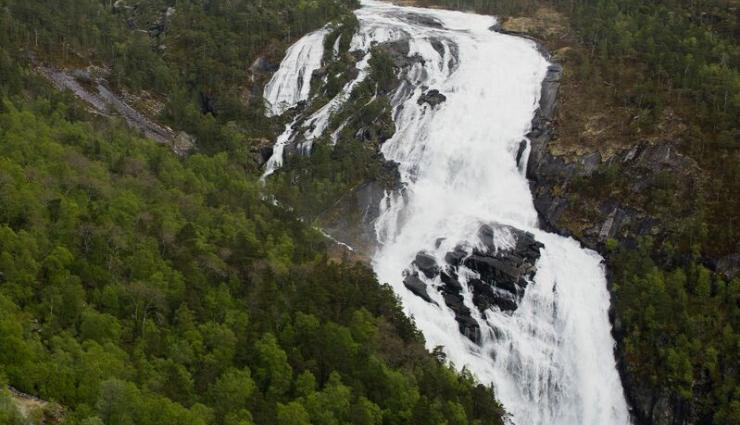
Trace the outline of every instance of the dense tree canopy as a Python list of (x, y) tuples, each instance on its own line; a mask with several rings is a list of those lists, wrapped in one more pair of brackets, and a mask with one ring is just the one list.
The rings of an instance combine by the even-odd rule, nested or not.
[[(263, 200), (248, 140), (271, 132), (274, 124), (262, 118), (261, 103), (242, 102), (240, 91), (247, 79), (246, 71), (257, 55), (277, 54), (293, 39), (348, 11), (353, 2), (331, 1), (70, 1), (57, 8), (41, 1), (0, 0), (0, 74), (0, 423), (129, 424), (421, 424), (458, 423), (501, 424), (502, 412), (490, 388), (477, 384), (469, 373), (460, 374), (424, 350), (423, 340), (388, 286), (380, 285), (366, 265), (327, 261), (325, 238), (292, 214)], [(198, 137), (198, 152), (181, 158), (132, 132), (115, 119), (93, 116), (70, 94), (56, 93), (34, 71), (34, 63), (81, 66), (91, 62), (111, 69), (110, 80), (118, 90), (148, 90), (167, 101), (161, 119)], [(22, 416), (8, 387), (49, 401), (46, 411)]]

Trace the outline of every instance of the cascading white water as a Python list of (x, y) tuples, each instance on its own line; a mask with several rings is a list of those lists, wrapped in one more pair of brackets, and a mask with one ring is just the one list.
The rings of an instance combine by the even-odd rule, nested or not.
[(303, 37), (289, 48), (278, 70), (265, 87), (263, 95), (266, 101), (268, 116), (280, 115), (300, 102), (307, 100), (310, 94), (311, 82), (313, 72), (320, 67), (324, 52), (323, 40), (330, 29), (322, 28)]
[[(441, 345), (456, 367), (467, 367), (484, 383), (493, 383), (498, 397), (517, 425), (556, 424), (628, 425), (629, 417), (615, 361), (608, 317), (609, 298), (601, 258), (573, 240), (539, 230), (529, 186), (515, 159), (519, 144), (530, 127), (548, 64), (530, 41), (490, 31), (494, 18), (457, 12), (402, 7), (366, 0), (357, 14), (361, 26), (351, 46), (367, 53), (363, 64), (357, 66), (364, 71), (372, 44), (407, 38), (410, 48), (409, 57), (420, 57), (404, 75), (404, 82), (392, 99), (397, 133), (381, 147), (386, 158), (398, 162), (404, 192), (386, 195), (375, 227), (381, 245), (372, 262), (380, 281), (391, 283), (427, 340), (428, 349)], [(494, 307), (480, 315), (472, 303), (470, 291), (464, 287), (462, 295), (482, 330), (480, 346), (459, 333), (455, 317), (437, 290), (428, 291), (436, 305), (416, 296), (403, 286), (403, 273), (422, 249), (444, 264), (443, 256), (461, 242), (475, 243), (480, 224), (503, 224), (530, 232), (544, 245), (534, 278), (513, 314)], [(428, 89), (437, 89), (446, 96), (446, 101), (435, 107), (417, 102)], [(352, 90), (351, 82), (326, 111), (307, 120), (326, 120)], [(494, 243), (502, 249), (513, 242), (505, 232), (497, 233)], [(461, 266), (459, 277), (464, 286), (476, 273)], [(306, 76), (293, 73), (293, 94), (305, 89), (298, 81)], [(424, 279), (431, 289), (439, 285), (439, 277)], [(310, 36), (298, 43), (323, 43)], [(283, 135), (289, 140), (294, 131), (290, 126)], [(317, 132), (313, 125), (314, 138), (326, 130), (326, 124)]]

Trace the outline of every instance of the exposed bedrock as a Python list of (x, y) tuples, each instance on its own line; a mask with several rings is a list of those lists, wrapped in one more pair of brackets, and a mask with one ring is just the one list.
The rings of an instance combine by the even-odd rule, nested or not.
[[(554, 123), (558, 93), (563, 72), (561, 65), (550, 65), (542, 86), (540, 105), (532, 122), (532, 129), (527, 135), (531, 148), (527, 165), (527, 175), (541, 223), (545, 230), (575, 237), (587, 247), (605, 253), (606, 242), (612, 238), (621, 243), (632, 244), (639, 238), (645, 236), (660, 237), (662, 232), (670, 228), (669, 223), (662, 223), (637, 200), (650, 195), (651, 191), (660, 186), (665, 175), (671, 175), (676, 187), (690, 198), (701, 185), (697, 164), (683, 154), (670, 142), (659, 143), (643, 141), (604, 159), (599, 152), (584, 152), (580, 154), (556, 155), (549, 146), (557, 137)], [(608, 178), (609, 174), (619, 173), (619, 181), (630, 182), (625, 195), (618, 197), (606, 193), (584, 197), (584, 190), (578, 187), (578, 183), (593, 185), (599, 179)], [(685, 205), (686, 211), (676, 211), (676, 216), (688, 215), (693, 203), (687, 201)], [(583, 218), (587, 205), (593, 212)]]
[[(531, 149), (527, 165), (527, 174), (542, 227), (546, 230), (568, 236), (573, 236), (586, 246), (607, 256), (606, 244), (610, 240), (627, 247), (634, 246), (641, 237), (663, 238), (670, 231), (672, 223), (664, 221), (692, 215), (693, 200), (702, 184), (701, 174), (695, 161), (679, 152), (672, 140), (643, 140), (605, 157), (597, 151), (584, 150), (578, 153), (558, 154), (552, 146), (557, 143), (556, 106), (563, 70), (560, 65), (552, 65), (542, 83), (541, 98), (528, 137)], [(634, 378), (626, 367), (624, 346), (617, 345), (617, 362), (627, 398), (633, 409), (633, 419), (636, 424), (660, 424), (691, 423), (692, 413), (686, 404), (663, 393), (658, 393), (649, 385)], [(675, 195), (687, 200), (669, 216), (651, 213), (649, 203), (654, 189), (665, 185), (665, 176), (670, 176)], [(728, 277), (738, 272), (740, 259), (727, 257), (717, 260), (715, 269)], [(596, 183), (617, 174), (619, 182), (625, 185), (619, 196), (612, 190), (592, 190)], [(611, 311), (615, 340), (620, 341), (620, 322)]]
[[(404, 285), (416, 295), (428, 302), (433, 302), (429, 292), (436, 291), (440, 293), (445, 304), (453, 311), (461, 333), (476, 343), (480, 343), (480, 326), (464, 300), (464, 294), (470, 293), (473, 305), (484, 319), (486, 310), (494, 308), (511, 313), (516, 310), (528, 284), (534, 276), (536, 270), (535, 265), (540, 256), (540, 250), (544, 245), (536, 240), (532, 234), (509, 226), (497, 225), (482, 225), (478, 232), (478, 240), (471, 243), (461, 243), (452, 250), (444, 254), (442, 262), (428, 252), (420, 251), (406, 272)], [(498, 247), (495, 242), (499, 237), (500, 232), (501, 239), (513, 242), (504, 246)]]
[(441, 104), (447, 100), (446, 96), (439, 92), (439, 90), (433, 89), (428, 91), (420, 96), (417, 102), (420, 105), (427, 104), (431, 106), (431, 107), (435, 107)]

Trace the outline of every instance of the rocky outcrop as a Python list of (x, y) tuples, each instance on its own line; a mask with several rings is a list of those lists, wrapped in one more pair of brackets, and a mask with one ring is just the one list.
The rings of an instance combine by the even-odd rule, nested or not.
[(439, 29), (443, 28), (442, 23), (437, 19), (431, 16), (421, 14), (413, 13), (407, 13), (402, 18), (413, 24), (426, 26)]
[[(690, 216), (694, 197), (702, 183), (697, 164), (691, 159), (680, 153), (671, 141), (645, 140), (604, 157), (596, 150), (555, 154), (551, 146), (557, 139), (557, 130), (554, 125), (558, 93), (564, 69), (558, 64), (551, 65), (543, 82), (539, 108), (536, 113), (528, 137), (531, 149), (527, 165), (527, 174), (542, 227), (549, 231), (576, 238), (586, 246), (607, 256), (607, 242), (612, 241), (627, 247), (634, 246), (640, 238), (648, 236), (659, 239), (667, 236), (675, 222), (682, 216)], [(632, 408), (634, 422), (639, 425), (668, 425), (682, 423), (694, 423), (690, 406), (685, 402), (657, 392), (647, 384), (634, 379), (627, 369), (624, 357), (624, 348), (620, 345), (617, 349), (618, 366), (627, 398)], [(651, 210), (653, 197), (660, 194), (661, 189), (669, 188), (672, 195), (683, 199), (670, 214)], [(615, 338), (620, 341), (620, 323), (613, 317)], [(727, 259), (722, 265), (724, 270), (732, 270), (732, 259)]]
[(59, 90), (68, 90), (88, 105), (91, 112), (105, 116), (116, 114), (124, 119), (128, 126), (139, 131), (147, 138), (161, 144), (168, 145), (176, 154), (185, 155), (195, 148), (195, 138), (183, 132), (175, 132), (170, 128), (160, 124), (151, 119), (109, 88), (108, 82), (94, 68), (71, 70), (70, 71), (43, 66), (38, 66), (37, 71)]
[(346, 194), (334, 205), (318, 217), (318, 221), (324, 230), (338, 240), (352, 247), (357, 258), (367, 260), (374, 251), (377, 243), (375, 228), (375, 221), (380, 214), (380, 205), (387, 191), (400, 189), (398, 183), (400, 179), (396, 164), (391, 162), (386, 162), (384, 172), (385, 177), (362, 183)]
[[(395, 129), (377, 125), (381, 121), (377, 120), (373, 125), (365, 125), (358, 127), (354, 134), (355, 138), (364, 142), (369, 148), (374, 146), (375, 150), (373, 161), (381, 165), (381, 172), (371, 180), (364, 181), (355, 187), (319, 216), (318, 221), (323, 229), (334, 238), (352, 247), (354, 258), (368, 260), (378, 245), (375, 230), (375, 220), (380, 216), (380, 205), (387, 192), (397, 192), (401, 190), (400, 177), (396, 163), (386, 160), (380, 151), (380, 146), (390, 137)], [(402, 93), (396, 96), (409, 96), (413, 93), (412, 86), (405, 81), (406, 74), (421, 58), (410, 53), (408, 40), (399, 40), (380, 44), (374, 47), (381, 49), (388, 54), (392, 61), (396, 72), (400, 76), (386, 92), (379, 91), (377, 95), (386, 95), (390, 93)], [(286, 156), (294, 154), (294, 147), (290, 144), (286, 148)], [(444, 95), (438, 94), (434, 99)]]
[[(639, 238), (644, 236), (659, 237), (661, 232), (671, 228), (668, 223), (661, 224), (638, 200), (662, 185), (666, 175), (670, 175), (677, 191), (686, 191), (687, 199), (702, 184), (697, 177), (698, 166), (693, 160), (681, 154), (672, 143), (641, 142), (606, 159), (601, 157), (600, 152), (588, 152), (559, 156), (552, 153), (549, 144), (555, 135), (553, 123), (558, 92), (563, 70), (560, 65), (552, 64), (542, 84), (540, 105), (532, 122), (532, 127), (527, 136), (531, 147), (527, 168), (527, 174), (542, 226), (549, 231), (575, 237), (588, 247), (604, 253), (606, 241), (613, 239), (632, 244)], [(617, 173), (621, 182), (629, 182), (629, 186), (623, 191), (628, 193), (620, 198), (605, 193), (578, 200), (578, 205), (574, 205), (573, 198), (589, 191), (576, 187), (579, 183), (594, 187), (601, 180), (614, 178)], [(577, 223), (569, 222), (569, 218), (581, 215), (575, 208), (583, 208), (588, 200), (593, 201), (593, 214)], [(677, 210), (672, 217), (680, 216), (684, 212)], [(692, 204), (686, 203), (683, 207), (690, 208)], [(609, 186), (608, 180), (603, 186)]]
[(417, 102), (420, 105), (427, 104), (431, 106), (431, 107), (435, 107), (441, 104), (447, 100), (446, 96), (441, 93), (438, 90), (434, 89), (428, 91), (420, 96)]
[[(495, 308), (509, 313), (516, 310), (527, 286), (535, 274), (535, 264), (540, 256), (541, 243), (535, 240), (532, 234), (509, 226), (497, 225), (482, 225), (478, 232), (478, 240), (471, 244), (460, 244), (444, 255), (444, 264), (439, 264), (436, 258), (427, 252), (419, 252), (409, 268), (405, 273), (404, 285), (413, 293), (428, 302), (435, 303), (429, 295), (428, 290), (437, 290), (441, 295), (445, 304), (453, 311), (461, 333), (477, 344), (481, 341), (480, 327), (469, 307), (465, 305), (463, 292), (470, 292), (473, 304), (477, 308), (480, 317), (485, 318), (487, 309)], [(494, 241), (498, 232), (505, 238), (514, 241), (511, 247), (502, 248), (495, 245)], [(471, 277), (461, 278), (462, 275)]]

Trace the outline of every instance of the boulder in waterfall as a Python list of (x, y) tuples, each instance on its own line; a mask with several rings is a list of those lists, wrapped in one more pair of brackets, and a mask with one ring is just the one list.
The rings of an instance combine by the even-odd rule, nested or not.
[[(404, 285), (416, 295), (428, 302), (433, 302), (428, 292), (434, 287), (428, 287), (422, 279), (420, 273), (429, 279), (434, 279), (438, 276), (442, 284), (435, 288), (441, 292), (445, 303), (454, 313), (460, 332), (478, 345), (481, 337), (480, 328), (470, 309), (475, 306), (485, 318), (485, 311), (494, 307), (505, 312), (512, 312), (516, 310), (528, 284), (534, 275), (536, 262), (544, 245), (536, 240), (533, 234), (509, 226), (499, 225), (481, 225), (477, 233), (478, 241), (474, 243), (467, 242), (459, 245), (445, 254), (445, 263), (441, 267), (436, 261), (435, 257), (424, 251), (419, 252), (412, 263), (412, 268), (419, 271), (407, 272)], [(472, 297), (472, 304), (467, 306), (463, 294), (466, 286)], [(503, 246), (497, 247), (496, 242), (499, 238), (508, 242)], [(460, 276), (461, 268), (465, 270), (462, 281)], [(438, 250), (442, 241), (438, 241), (435, 245)], [(470, 272), (477, 274), (470, 277)]]
[(436, 261), (434, 257), (428, 254), (423, 252), (419, 252), (416, 256), (413, 263), (426, 277), (431, 279), (439, 274), (439, 268)]
[(427, 285), (422, 281), (417, 273), (413, 273), (406, 276), (403, 282), (405, 287), (417, 296), (421, 298), (427, 302), (437, 305), (430, 297), (427, 291)]
[(443, 29), (444, 27), (440, 20), (432, 16), (422, 14), (412, 13), (407, 13), (401, 18), (413, 24), (425, 26), (438, 29)]
[(451, 266), (456, 267), (460, 265), (462, 261), (468, 254), (468, 253), (463, 246), (459, 245), (454, 248), (454, 250), (446, 253), (445, 257), (445, 261)]
[[(532, 234), (509, 226), (495, 225), (497, 226), (483, 225), (478, 230), (479, 243), (470, 255), (460, 246), (456, 247), (454, 251), (447, 253), (446, 260), (451, 267), (450, 273), (456, 274), (461, 265), (478, 274), (479, 278), (468, 280), (468, 287), (473, 295), (473, 302), (481, 312), (495, 306), (504, 311), (515, 311), (528, 283), (534, 275), (536, 262), (540, 256), (540, 250), (544, 245), (537, 241)], [(496, 247), (496, 235), (500, 231), (503, 238), (512, 239), (513, 247)], [(452, 286), (445, 282), (445, 288), (454, 287), (454, 282), (444, 276), (443, 278), (452, 282)]]
[(443, 284), (443, 291), (453, 293), (460, 293), (463, 289), (462, 285), (461, 285), (455, 272), (453, 271), (445, 271), (440, 273), (440, 277)]
[(519, 277), (521, 273), (514, 265), (501, 258), (477, 255), (473, 255), (464, 261), (464, 265), (470, 269), (478, 273), (483, 281), (491, 285), (514, 293), (518, 292)]
[(522, 157), (527, 147), (527, 141), (525, 140), (521, 140), (518, 149), (516, 157), (516, 161), (517, 167), (522, 167)]
[(423, 105), (425, 103), (429, 104), (431, 107), (435, 107), (447, 100), (446, 96), (439, 92), (439, 90), (433, 89), (428, 91), (420, 96), (417, 102), (419, 105)]
[(459, 294), (445, 293), (443, 296), (445, 303), (455, 314), (455, 319), (458, 324), (459, 331), (475, 343), (480, 343), (480, 326), (476, 320), (472, 317), (470, 309), (466, 306), (465, 307), (463, 296)]

